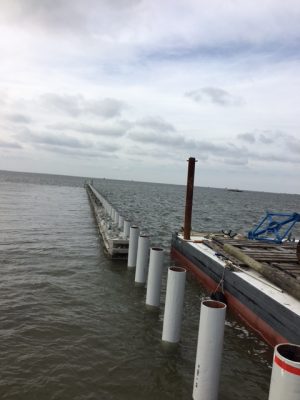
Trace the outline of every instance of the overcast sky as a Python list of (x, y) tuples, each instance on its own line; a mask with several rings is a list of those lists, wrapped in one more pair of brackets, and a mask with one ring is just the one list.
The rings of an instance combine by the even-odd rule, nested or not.
[(188, 156), (197, 157), (196, 184), (200, 186), (228, 187), (279, 192), (300, 193), (300, 0), (40, 0), (0, 0), (0, 169), (185, 184)]

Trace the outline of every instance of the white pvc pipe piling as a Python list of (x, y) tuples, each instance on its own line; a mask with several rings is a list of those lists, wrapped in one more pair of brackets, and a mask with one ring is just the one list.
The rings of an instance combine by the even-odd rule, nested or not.
[(129, 237), (130, 233), (130, 221), (126, 220), (124, 220), (123, 236), (125, 240), (126, 239)]
[(218, 400), (218, 393), (220, 374), (222, 352), (226, 309), (228, 307), (224, 303), (212, 300), (204, 300), (201, 304), (200, 318), (195, 368), (193, 392), (193, 400)]
[(169, 267), (168, 272), (167, 286), (165, 306), (163, 326), (162, 340), (166, 342), (172, 343), (176, 343), (180, 340), (181, 324), (183, 309), (184, 293), (185, 289), (186, 271), (184, 268), (178, 267), (172, 266), (174, 267)]
[(113, 207), (111, 207), (111, 211), (110, 216), (113, 221), (114, 219), (115, 211)]
[(143, 234), (142, 233), (139, 237), (138, 242), (137, 259), (136, 264), (135, 279), (135, 283), (138, 285), (144, 285), (146, 282), (147, 278), (148, 266), (149, 256), (150, 240), (149, 235)]
[(146, 301), (146, 305), (150, 307), (159, 307), (160, 303), (160, 299), (161, 285), (163, 269), (164, 249), (157, 247), (152, 247), (150, 251), (149, 269), (148, 274), (147, 286)]
[(120, 215), (119, 214), (118, 227), (120, 230), (123, 230), (124, 222), (124, 217)]
[(115, 212), (114, 218), (114, 222), (117, 226), (118, 225), (119, 219), (119, 214), (116, 210)]
[(269, 396), (269, 400), (300, 400), (300, 345), (286, 343), (277, 345), (274, 350), (273, 363)]
[(140, 231), (138, 227), (136, 226), (131, 226), (130, 229), (129, 240), (128, 259), (128, 268), (134, 268), (136, 265), (137, 254), (138, 244), (139, 235)]

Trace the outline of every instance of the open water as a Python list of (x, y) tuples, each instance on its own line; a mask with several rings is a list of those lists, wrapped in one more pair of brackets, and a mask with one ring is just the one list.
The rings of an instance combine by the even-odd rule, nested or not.
[[(159, 313), (150, 313), (144, 308), (145, 290), (134, 286), (134, 274), (128, 271), (124, 262), (111, 261), (104, 255), (86, 193), (83, 187), (84, 179), (74, 177), (6, 172), (0, 171), (0, 399), (18, 400), (149, 399), (191, 399), (193, 380), (200, 302), (205, 293), (198, 284), (189, 280), (186, 285), (185, 302), (181, 342), (175, 349), (167, 350), (162, 346), (161, 339), (165, 286), (164, 278), (161, 309)], [(94, 179), (94, 185), (120, 210), (152, 235), (152, 243), (164, 246), (168, 252), (172, 232), (182, 225), (185, 190), (182, 186)], [(226, 321), (220, 392), (220, 400), (267, 400), (273, 351), (233, 316), (229, 313)], [(236, 231), (245, 231), (258, 221), (266, 209), (282, 211), (300, 211), (300, 195), (294, 195), (247, 192), (238, 193), (209, 188), (195, 188), (193, 222), (194, 229), (210, 230), (229, 229)], [(172, 262), (166, 256), (165, 269)]]

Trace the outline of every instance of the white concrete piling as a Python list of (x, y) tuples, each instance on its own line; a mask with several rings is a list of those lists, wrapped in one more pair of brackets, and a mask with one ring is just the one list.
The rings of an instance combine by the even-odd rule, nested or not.
[(165, 306), (163, 326), (162, 341), (170, 343), (177, 343), (180, 339), (181, 325), (183, 309), (184, 293), (185, 289), (186, 271), (184, 268), (172, 266), (168, 270), (167, 288)]
[(193, 400), (218, 400), (218, 393), (220, 374), (222, 351), (226, 310), (227, 306), (222, 302), (211, 300), (204, 300), (201, 304), (200, 318), (195, 368), (193, 391)]
[(124, 217), (120, 215), (119, 214), (118, 227), (121, 231), (123, 230), (124, 222)]
[(115, 211), (116, 210), (112, 207), (111, 206), (111, 211), (110, 216), (112, 220), (113, 221), (114, 221)]
[(117, 225), (118, 225), (119, 219), (119, 215), (118, 211), (115, 211), (114, 220), (114, 224)]
[(145, 234), (141, 234), (139, 237), (138, 242), (137, 259), (136, 263), (135, 278), (135, 284), (140, 286), (141, 285), (145, 285), (147, 278), (148, 267), (149, 257), (150, 239), (149, 235)]
[(277, 345), (274, 350), (273, 363), (269, 396), (269, 400), (300, 400), (300, 345), (286, 343)]
[(130, 235), (130, 221), (126, 220), (124, 220), (123, 235), (124, 239), (128, 239)]
[(149, 269), (148, 274), (147, 286), (146, 301), (146, 305), (151, 308), (154, 307), (159, 307), (160, 303), (160, 299), (161, 285), (163, 269), (164, 249), (157, 247), (152, 247), (150, 251)]
[(130, 229), (129, 240), (128, 259), (128, 268), (134, 268), (136, 265), (137, 254), (138, 244), (139, 235), (140, 231), (138, 227), (136, 226), (131, 226)]

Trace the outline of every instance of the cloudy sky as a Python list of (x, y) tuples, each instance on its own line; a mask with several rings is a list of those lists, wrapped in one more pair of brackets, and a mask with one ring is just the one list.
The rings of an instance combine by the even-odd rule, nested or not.
[(0, 0), (0, 169), (185, 184), (186, 177), (186, 159), (190, 156), (197, 157), (196, 184), (200, 186), (228, 187), (279, 192), (300, 193), (300, 0), (40, 0)]

